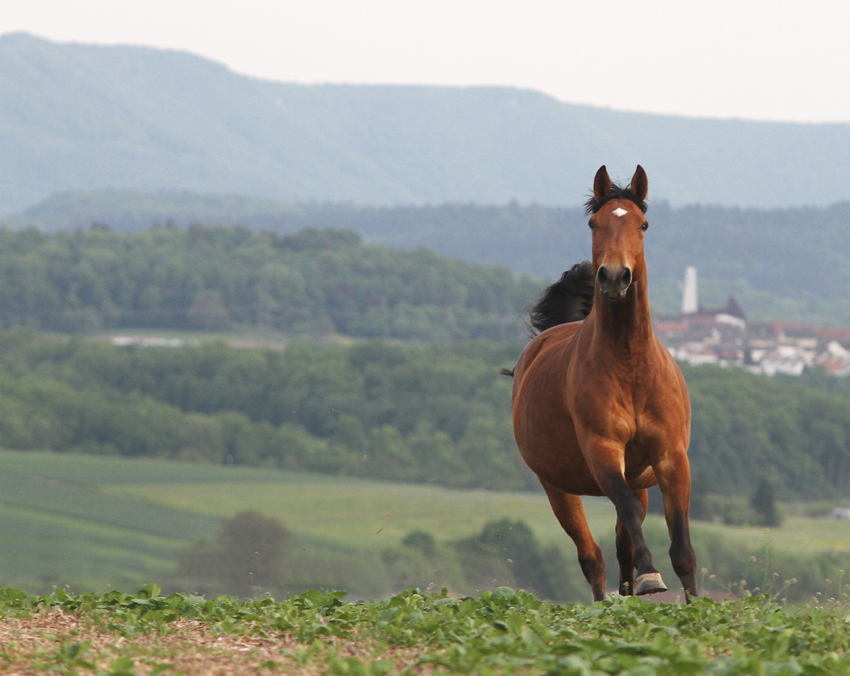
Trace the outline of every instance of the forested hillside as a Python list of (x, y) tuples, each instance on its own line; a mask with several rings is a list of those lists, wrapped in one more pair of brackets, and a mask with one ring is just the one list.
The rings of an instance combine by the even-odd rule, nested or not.
[[(423, 247), (471, 262), (506, 266), (515, 272), (553, 278), (573, 264), (590, 256), (590, 238), (582, 208), (511, 204), (499, 206), (448, 204), (439, 206), (361, 207), (348, 204), (295, 204), (233, 196), (173, 193), (151, 194), (114, 191), (63, 193), (6, 222), (11, 227), (37, 226), (48, 231), (89, 228), (93, 221), (132, 233), (170, 222), (184, 228), (195, 222), (239, 224), (254, 229), (290, 234), (306, 227), (347, 229), (360, 233), (366, 241), (404, 249)], [(842, 301), (850, 280), (850, 202), (824, 207), (755, 210), (702, 206), (672, 208), (666, 203), (651, 200), (646, 248), (651, 283), (650, 299), (657, 312), (677, 312), (681, 302), (679, 285), (686, 266), (695, 265), (699, 269), (701, 299), (708, 305), (724, 304), (731, 293), (735, 295), (751, 319), (796, 321), (850, 325), (850, 304)]]
[(245, 228), (193, 226), (186, 230), (160, 228), (130, 235), (97, 227), (84, 231), (47, 234), (32, 228), (19, 231), (0, 229), (0, 327), (22, 326), (65, 332), (90, 332), (108, 328), (172, 328), (214, 331), (250, 326), (295, 334), (320, 335), (337, 333), (357, 337), (376, 337), (423, 341), (480, 339), (519, 340), (523, 334), (522, 310), (539, 293), (541, 284), (526, 277), (518, 278), (505, 268), (487, 267), (441, 256), (425, 249), (401, 251), (362, 243), (359, 235), (349, 231), (307, 229), (287, 236), (253, 232)]
[(286, 469), (433, 483), (450, 486), (488, 486), (494, 488), (526, 488), (534, 485), (513, 447), (509, 416), (510, 382), (498, 370), (515, 360), (516, 348), (478, 342), (456, 347), (400, 348), (377, 342), (346, 348), (296, 342), (284, 352), (232, 348), (218, 341), (195, 348), (130, 349), (84, 340), (47, 337), (18, 329), (0, 334), (0, 447), (174, 458), (224, 464), (269, 465)]
[[(50, 337), (19, 330), (0, 333), (0, 447), (191, 459), (213, 463), (253, 465), (456, 486), (520, 489), (537, 488), (536, 480), (520, 461), (512, 436), (510, 412), (510, 379), (499, 374), (499, 368), (512, 366), (521, 347), (478, 342), (459, 346), (399, 347), (373, 341), (350, 347), (297, 343), (283, 352), (234, 349), (219, 341), (192, 348), (121, 348), (88, 340)], [(829, 392), (800, 380), (771, 380), (736, 370), (703, 367), (683, 369), (693, 398), (691, 455), (696, 492), (749, 495), (761, 477), (774, 482), (782, 497), (824, 498), (850, 495), (850, 392)]]

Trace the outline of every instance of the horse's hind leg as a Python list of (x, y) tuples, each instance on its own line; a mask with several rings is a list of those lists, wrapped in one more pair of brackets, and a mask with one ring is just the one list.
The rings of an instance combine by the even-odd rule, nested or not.
[(588, 526), (580, 496), (569, 494), (541, 480), (550, 502), (551, 507), (562, 527), (574, 542), (577, 549), (579, 563), (586, 578), (591, 587), (594, 601), (604, 600), (605, 595), (605, 583), (606, 575), (604, 559), (600, 548), (593, 538)]
[[(619, 593), (622, 595), (634, 595), (634, 562), (632, 554), (632, 546), (631, 539), (626, 528), (618, 516), (616, 526), (616, 549), (620, 570)], [(641, 489), (634, 491), (643, 506), (643, 518), (645, 518), (648, 504), (648, 498), (646, 489)]]

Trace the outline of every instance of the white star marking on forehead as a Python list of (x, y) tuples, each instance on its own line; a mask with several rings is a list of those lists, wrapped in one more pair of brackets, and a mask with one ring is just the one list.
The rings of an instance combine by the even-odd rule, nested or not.
[(619, 217), (621, 217), (628, 213), (625, 209), (622, 208), (618, 208), (613, 211), (613, 214)]

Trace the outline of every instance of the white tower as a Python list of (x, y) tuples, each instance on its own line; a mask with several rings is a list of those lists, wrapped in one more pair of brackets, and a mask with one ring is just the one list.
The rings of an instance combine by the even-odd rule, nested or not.
[(685, 272), (682, 305), (682, 314), (692, 314), (698, 311), (697, 273), (696, 267), (692, 266), (687, 266)]

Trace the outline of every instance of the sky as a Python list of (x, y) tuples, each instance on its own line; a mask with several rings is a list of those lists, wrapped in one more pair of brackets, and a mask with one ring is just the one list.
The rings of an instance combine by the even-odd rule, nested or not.
[(0, 0), (0, 33), (23, 31), (61, 42), (141, 45), (184, 50), (222, 62), (236, 72), (272, 80), (312, 83), (423, 84), (434, 85), (506, 85), (543, 91), (564, 102), (589, 104), (623, 110), (705, 117), (808, 122), (850, 122), (850, 3), (831, 0), (612, 0), (485, 0)]

